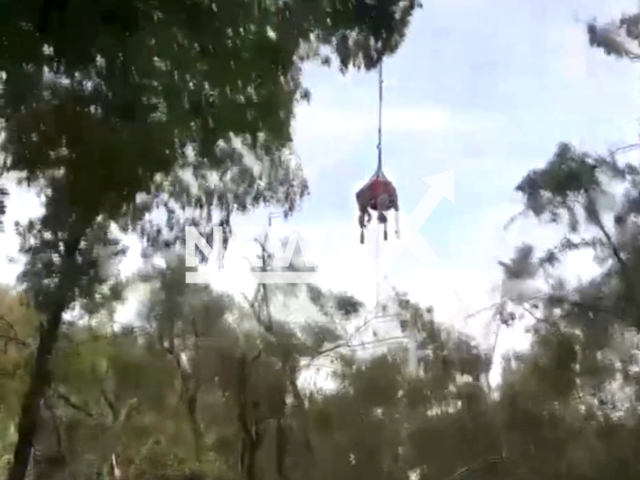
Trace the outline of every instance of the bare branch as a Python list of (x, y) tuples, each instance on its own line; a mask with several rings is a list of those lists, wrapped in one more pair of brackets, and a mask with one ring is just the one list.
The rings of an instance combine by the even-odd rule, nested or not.
[(63, 402), (67, 406), (76, 411), (90, 418), (96, 418), (95, 414), (85, 407), (76, 402), (58, 388), (53, 388), (50, 393), (57, 399)]

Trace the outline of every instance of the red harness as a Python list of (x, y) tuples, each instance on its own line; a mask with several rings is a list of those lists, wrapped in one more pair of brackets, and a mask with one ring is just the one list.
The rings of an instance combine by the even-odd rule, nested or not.
[(393, 192), (393, 188), (391, 182), (385, 179), (381, 178), (375, 178), (371, 180), (370, 185), (372, 196), (369, 206), (372, 210), (378, 210), (378, 200), (381, 196), (385, 194), (392, 198)]
[(388, 181), (386, 181), (382, 179), (377, 178), (372, 180), (371, 187), (373, 195), (376, 198), (386, 193), (386, 188)]

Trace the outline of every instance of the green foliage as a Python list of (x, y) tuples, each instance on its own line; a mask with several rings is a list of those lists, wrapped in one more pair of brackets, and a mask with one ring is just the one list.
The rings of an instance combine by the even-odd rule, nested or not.
[[(632, 459), (639, 453), (636, 417), (622, 417), (622, 404), (606, 400), (618, 371), (592, 367), (603, 362), (587, 338), (560, 317), (548, 318), (535, 334), (531, 352), (509, 359), (497, 397), (486, 389), (484, 380), (488, 370), (486, 355), (468, 338), (433, 321), (431, 309), (422, 308), (401, 295), (387, 309), (414, 313), (410, 317), (426, 335), (422, 347), (431, 353), (421, 360), (422, 374), (415, 376), (406, 371), (403, 347), (362, 359), (347, 350), (332, 350), (337, 388), (311, 394), (287, 386), (291, 379), (282, 368), (290, 364), (279, 345), (289, 352), (318, 352), (310, 336), (254, 329), (262, 324), (238, 324), (238, 319), (248, 314), (244, 307), (197, 285), (179, 283), (180, 269), (175, 267), (144, 278), (152, 285), (135, 327), (116, 332), (82, 324), (64, 328), (54, 363), (55, 375), (51, 392), (57, 427), (47, 421), (37, 443), (40, 452), (64, 451), (66, 478), (89, 479), (98, 471), (109, 471), (112, 457), (128, 479), (239, 479), (247, 476), (237, 465), (245, 436), (244, 421), (251, 421), (265, 435), (255, 459), (260, 467), (256, 478), (280, 479), (279, 444), (284, 441), (284, 475), (291, 479), (307, 478), (311, 466), (320, 476), (347, 480), (355, 475), (381, 479), (403, 479), (416, 471), (423, 480), (455, 478), (498, 478), (600, 480), (612, 471), (623, 480), (639, 474)], [(200, 438), (204, 454), (196, 455), (194, 438)], [(329, 315), (317, 325), (327, 329), (334, 317)], [(632, 374), (623, 381), (630, 387), (638, 380)], [(28, 315), (22, 306), (12, 316)], [(282, 421), (286, 435), (282, 438), (278, 424)], [(56, 431), (60, 432), (61, 444), (56, 448)], [(308, 341), (313, 344), (293, 348), (297, 343)], [(248, 370), (241, 376), (242, 357)], [(188, 408), (195, 397), (196, 411)], [(302, 393), (303, 405), (294, 399)]]
[[(279, 205), (290, 215), (309, 190), (291, 146), (291, 124), (296, 103), (310, 97), (300, 82), (303, 62), (321, 57), (320, 51), (345, 38), (359, 47), (337, 52), (343, 64), (371, 68), (399, 47), (416, 4), (413, 0), (391, 0), (376, 3), (341, 1), (327, 5), (323, 0), (284, 2), (186, 0), (52, 1), (1, 2), (0, 8), (0, 90), (3, 172), (36, 189), (46, 210), (40, 218), (16, 226), (26, 263), (20, 278), (37, 310), (46, 314), (22, 407), (10, 479), (25, 479), (40, 415), (38, 411), (52, 382), (51, 365), (65, 311), (79, 306), (88, 316), (103, 312), (113, 316), (113, 305), (124, 290), (121, 279), (109, 272), (109, 264), (125, 253), (112, 228), (137, 233), (154, 252), (181, 245), (186, 223), (211, 232), (214, 208), (221, 214), (225, 248), (231, 233), (230, 215), (262, 205)], [(106, 370), (114, 387), (132, 397), (140, 392), (149, 365), (140, 365), (134, 338), (117, 340), (127, 342), (132, 356), (106, 353), (97, 363), (80, 350), (76, 351), (82, 367), (74, 365), (62, 352), (55, 361), (70, 368), (68, 380), (76, 374), (85, 382), (101, 382)], [(164, 339), (156, 348), (166, 351), (179, 366), (182, 361), (175, 346), (176, 327), (184, 328), (188, 320), (176, 323), (169, 303), (162, 306), (163, 326), (157, 333)], [(199, 386), (181, 365), (181, 384), (186, 388), (193, 431), (197, 430), (193, 404)], [(139, 369), (141, 374), (126, 381), (111, 371)], [(99, 338), (95, 353), (112, 351), (111, 339)], [(160, 209), (167, 215), (162, 229), (149, 215)], [(0, 186), (0, 221), (5, 213), (6, 188)], [(202, 334), (201, 325), (191, 325), (191, 340)], [(189, 175), (196, 185), (186, 185)]]
[[(640, 250), (632, 217), (640, 212), (640, 171), (632, 162), (620, 163), (620, 151), (596, 156), (561, 142), (545, 167), (530, 171), (517, 186), (526, 210), (542, 221), (566, 226), (564, 239), (536, 259), (534, 246), (522, 245), (509, 262), (501, 262), (507, 281), (534, 280), (544, 272), (550, 287), (534, 300), (504, 297), (496, 309), (497, 322), (508, 325), (529, 314), (534, 320), (531, 350), (505, 358), (502, 381), (497, 389), (487, 383), (496, 353), (480, 348), (474, 340), (437, 322), (433, 312), (398, 292), (384, 308), (404, 334), (409, 329), (422, 335), (418, 373), (409, 371), (405, 346), (389, 346), (364, 356), (348, 325), (371, 322), (360, 299), (312, 286), (286, 290), (261, 284), (244, 303), (200, 285), (185, 285), (178, 231), (189, 223), (209, 233), (216, 209), (228, 236), (231, 214), (262, 205), (280, 205), (290, 214), (309, 189), (297, 163), (292, 161), (291, 124), (296, 103), (310, 96), (301, 83), (301, 66), (310, 59), (328, 63), (327, 49), (334, 50), (343, 70), (350, 67), (370, 69), (398, 49), (417, 3), (407, 0), (364, 1), (218, 2), (187, 0), (97, 2), (28, 0), (0, 4), (0, 30), (5, 172), (19, 175), (44, 197), (45, 215), (17, 228), (27, 262), (21, 277), (25, 291), (0, 290), (0, 470), (11, 468), (11, 453), (18, 439), (10, 480), (25, 477), (15, 466), (27, 458), (34, 479), (229, 480), (292, 480), (313, 479), (429, 480), (470, 479), (628, 480), (639, 478), (640, 424), (636, 406), (640, 385), (636, 356), (640, 310)], [(148, 268), (130, 282), (144, 284), (146, 291), (133, 325), (115, 327), (112, 317), (126, 283), (107, 266), (125, 252), (112, 230), (114, 223), (139, 235), (153, 254), (172, 249), (176, 262)], [(580, 250), (593, 250), (602, 272), (586, 284), (571, 286), (554, 270), (565, 256)], [(322, 390), (305, 387), (301, 374), (316, 365), (329, 372), (333, 385)], [(591, 44), (619, 57), (634, 57), (596, 28), (588, 27)], [(625, 17), (619, 25), (636, 41), (637, 17)], [(303, 316), (288, 304), (303, 298), (311, 310)], [(79, 306), (79, 320), (62, 322), (63, 313)], [(612, 208), (613, 190), (626, 191), (621, 207)], [(160, 210), (166, 214), (160, 225), (149, 213)], [(7, 192), (0, 187), (0, 219)]]
[(0, 417), (7, 416), (12, 419), (19, 410), (19, 399), (24, 390), (28, 369), (31, 364), (38, 324), (40, 319), (37, 312), (25, 305), (24, 298), (13, 291), (7, 286), (1, 286), (0, 291), (0, 353), (1, 357), (0, 366)]

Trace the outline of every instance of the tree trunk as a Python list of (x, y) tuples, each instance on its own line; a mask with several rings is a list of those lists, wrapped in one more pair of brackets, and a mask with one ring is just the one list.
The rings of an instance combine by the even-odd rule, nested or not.
[(255, 414), (254, 407), (247, 397), (247, 392), (250, 380), (249, 375), (249, 367), (247, 359), (243, 353), (238, 360), (237, 397), (237, 417), (242, 436), (240, 454), (240, 472), (245, 480), (256, 480), (257, 455), (263, 441), (262, 428), (262, 422), (255, 418)]
[(284, 418), (284, 415), (277, 419), (276, 428), (276, 473), (280, 480), (288, 480), (288, 477), (286, 469), (286, 460), (288, 448), (288, 436)]
[(49, 365), (49, 361), (57, 342), (59, 330), (65, 308), (59, 305), (49, 315), (45, 325), (41, 332), (35, 360), (30, 377), (29, 387), (23, 397), (18, 427), (18, 438), (14, 450), (12, 465), (7, 476), (7, 480), (25, 480), (33, 449), (33, 442), (37, 429), (39, 413), (39, 405), (51, 382), (51, 373)]
[(58, 288), (60, 296), (59, 301), (49, 310), (45, 324), (40, 331), (39, 340), (34, 364), (31, 371), (29, 386), (23, 397), (18, 426), (18, 438), (14, 450), (12, 463), (7, 476), (7, 480), (24, 480), (28, 470), (33, 450), (33, 444), (38, 425), (40, 405), (51, 383), (52, 375), (50, 368), (50, 359), (58, 340), (58, 336), (64, 313), (68, 306), (65, 281), (65, 271), (68, 270), (69, 263), (73, 263), (80, 245), (80, 239), (66, 241), (64, 245), (64, 251)]
[(202, 462), (203, 448), (203, 435), (202, 428), (198, 419), (197, 413), (198, 393), (197, 391), (191, 391), (186, 401), (186, 408), (194, 443), (194, 447), (195, 459), (198, 464)]

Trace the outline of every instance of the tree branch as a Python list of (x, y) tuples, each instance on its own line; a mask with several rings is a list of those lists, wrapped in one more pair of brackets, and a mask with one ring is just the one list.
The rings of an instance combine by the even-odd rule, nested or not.
[(67, 406), (76, 411), (90, 418), (96, 418), (95, 414), (85, 407), (76, 402), (67, 395), (57, 388), (53, 388), (51, 393), (55, 398), (59, 400)]

